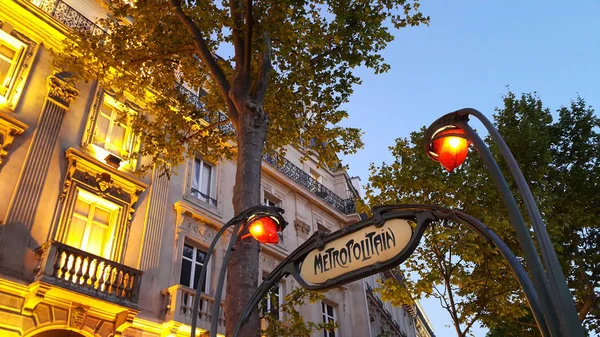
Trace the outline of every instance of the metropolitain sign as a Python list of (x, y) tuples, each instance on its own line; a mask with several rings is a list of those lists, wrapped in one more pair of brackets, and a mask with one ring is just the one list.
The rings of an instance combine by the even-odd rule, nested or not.
[(408, 258), (417, 246), (429, 219), (419, 219), (418, 215), (402, 212), (383, 212), (373, 218), (365, 219), (331, 234), (317, 233), (307, 240), (307, 242), (297, 249), (298, 255), (292, 257), (294, 268), (284, 268), (305, 288), (311, 290), (323, 290), (350, 282), (396, 266)]

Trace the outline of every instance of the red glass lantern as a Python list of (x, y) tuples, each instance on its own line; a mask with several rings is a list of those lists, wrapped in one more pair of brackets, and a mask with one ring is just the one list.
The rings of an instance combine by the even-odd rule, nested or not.
[(277, 244), (279, 240), (278, 231), (278, 224), (274, 218), (268, 216), (264, 216), (250, 220), (249, 231), (252, 236), (258, 241), (262, 243), (269, 244)]
[(465, 132), (459, 128), (453, 128), (441, 131), (436, 134), (430, 146), (430, 151), (432, 158), (436, 159), (448, 172), (452, 172), (456, 168), (463, 164), (466, 159), (468, 152), (468, 148), (471, 142), (465, 138)]

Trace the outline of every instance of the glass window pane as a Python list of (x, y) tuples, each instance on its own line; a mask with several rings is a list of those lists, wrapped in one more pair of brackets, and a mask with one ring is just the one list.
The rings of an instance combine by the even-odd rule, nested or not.
[(194, 177), (193, 182), (195, 186), (196, 190), (200, 188), (200, 180), (202, 163), (201, 160), (200, 160), (196, 158), (194, 162)]
[(66, 244), (73, 247), (81, 248), (81, 244), (85, 228), (87, 222), (84, 220), (77, 217), (73, 217), (69, 228), (69, 232), (67, 236)]
[[(193, 259), (193, 250), (194, 250), (192, 246), (185, 244), (184, 245), (183, 252), (183, 256), (189, 258), (189, 259)], [(191, 268), (191, 265), (190, 266)]]
[(93, 220), (102, 224), (106, 226), (108, 226), (110, 220), (110, 216), (112, 214), (106, 210), (96, 207), (93, 218)]
[(87, 218), (89, 213), (90, 208), (90, 204), (80, 199), (78, 199), (75, 206), (74, 212)]
[(206, 257), (206, 253), (200, 250), (197, 250), (196, 259), (196, 261), (202, 264), (204, 263)]
[(329, 317), (333, 317), (333, 307), (328, 305), (327, 306), (327, 313)]
[(98, 119), (96, 127), (95, 137), (95, 142), (101, 143), (97, 145), (103, 145), (105, 142), (107, 137), (108, 131), (110, 124), (110, 120), (105, 116), (101, 114), (98, 117)]
[(0, 59), (0, 84), (3, 85), (5, 84), (3, 83), (7, 76), (9, 72), (11, 65), (11, 63), (3, 59)]
[(191, 261), (184, 259), (182, 259), (181, 273), (180, 278), (180, 284), (190, 287), (191, 273), (192, 265)]
[(112, 132), (110, 142), (112, 146), (116, 149), (120, 150), (123, 149), (123, 146), (125, 138), (125, 134), (126, 130), (123, 126), (119, 124), (114, 124)]
[[(203, 269), (202, 265), (198, 264), (196, 264), (196, 267), (194, 271), (194, 284), (193, 288), (196, 289), (200, 276), (201, 273)], [(200, 289), (204, 292), (205, 292), (206, 282), (206, 278), (205, 278), (202, 283), (202, 288)]]
[(16, 52), (16, 50), (6, 45), (0, 45), (0, 58), (5, 60), (8, 61), (12, 61), (15, 56)]
[(209, 196), (211, 195), (210, 185), (211, 183), (212, 170), (212, 166), (209, 165), (205, 163), (204, 162), (202, 175), (201, 190), (202, 192)]
[(102, 256), (104, 245), (105, 245), (106, 233), (107, 228), (103, 226), (99, 226), (91, 223), (91, 228), (87, 246), (86, 251), (92, 254)]

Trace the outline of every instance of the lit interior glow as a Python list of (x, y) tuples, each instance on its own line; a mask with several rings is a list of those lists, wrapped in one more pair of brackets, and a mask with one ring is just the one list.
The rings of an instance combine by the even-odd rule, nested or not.
[(278, 230), (278, 226), (276, 222), (273, 218), (267, 216), (263, 216), (249, 221), (253, 221), (252, 222), (249, 227), (250, 234), (258, 241), (262, 243), (271, 244), (277, 244), (279, 241)]
[(459, 147), (461, 144), (461, 139), (463, 140), (465, 140), (459, 137), (448, 137), (447, 140), (449, 146), (455, 149)]
[(430, 144), (430, 150), (433, 154), (432, 158), (438, 161), (448, 172), (452, 172), (456, 168), (463, 164), (467, 157), (470, 141), (465, 138), (460, 136), (461, 134), (465, 134), (463, 130), (459, 128), (454, 128), (441, 131), (436, 134), (436, 139)]

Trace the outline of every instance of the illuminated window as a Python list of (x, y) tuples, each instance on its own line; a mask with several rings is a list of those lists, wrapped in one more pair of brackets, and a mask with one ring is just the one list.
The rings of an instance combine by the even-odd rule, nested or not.
[(216, 180), (216, 171), (215, 166), (208, 163), (198, 158), (194, 158), (191, 195), (213, 206), (217, 206), (215, 182)]
[[(325, 303), (326, 302), (321, 302), (322, 306), (322, 310), (323, 322), (326, 323), (330, 322), (335, 324), (336, 320), (335, 314), (334, 307)], [(326, 337), (334, 337), (337, 335), (336, 334), (335, 330), (324, 330), (323, 336)]]
[[(184, 285), (191, 288), (196, 289), (202, 271), (205, 266), (206, 252), (186, 243), (183, 248), (180, 280), (180, 284)], [(206, 276), (202, 283), (202, 292), (206, 293), (207, 285), (206, 280), (210, 280), (209, 273), (210, 269), (208, 269)]]
[(92, 143), (122, 158), (130, 155), (133, 150), (134, 140), (134, 136), (132, 132), (130, 117), (129, 113), (125, 112), (121, 104), (108, 95), (105, 95), (103, 102), (98, 113)]
[(19, 63), (22, 61), (24, 52), (26, 48), (25, 44), (14, 37), (5, 32), (0, 29), (0, 95), (5, 101), (9, 94), (16, 80), (16, 74), (19, 67)]
[(120, 207), (113, 203), (83, 190), (78, 190), (78, 194), (72, 214), (67, 237), (66, 244), (70, 246), (78, 248), (92, 254), (100, 256), (109, 259), (111, 258), (114, 229), (118, 218)]
[[(263, 191), (263, 205), (266, 206), (273, 206), (282, 207), (282, 201), (271, 194), (269, 192)], [(279, 239), (279, 243), (283, 243), (284, 239), (283, 232), (279, 231), (278, 233)]]

